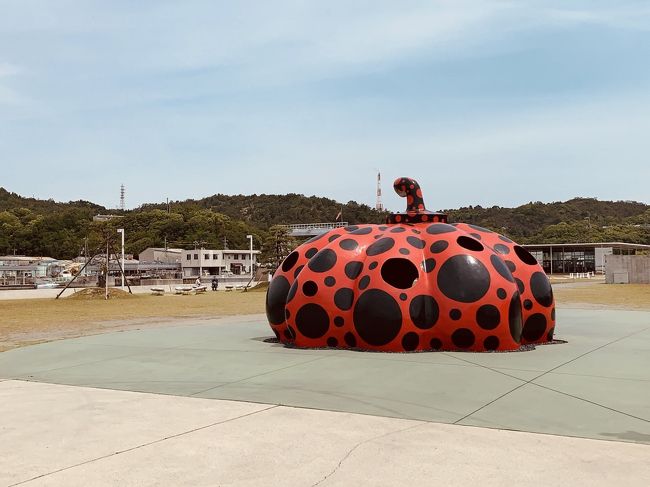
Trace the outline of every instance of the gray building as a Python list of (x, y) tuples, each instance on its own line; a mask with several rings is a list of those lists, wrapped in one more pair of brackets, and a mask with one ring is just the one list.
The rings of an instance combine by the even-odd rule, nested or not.
[(156, 262), (172, 264), (180, 264), (182, 257), (183, 249), (148, 248), (139, 254), (138, 259), (141, 262)]
[(606, 258), (606, 283), (611, 284), (650, 284), (650, 256), (646, 255), (608, 255)]
[(607, 255), (634, 255), (650, 252), (650, 245), (636, 244), (617, 242), (599, 242), (595, 243), (570, 243), (548, 244), (537, 244), (521, 245), (532, 254), (548, 274), (581, 273), (591, 272), (605, 274)]
[(197, 249), (193, 250), (183, 250), (181, 262), (183, 274), (183, 277), (213, 276), (230, 275), (241, 275), (250, 274), (251, 270), (251, 264), (256, 266), (257, 256), (261, 252), (257, 250), (249, 251), (251, 250), (222, 250)]

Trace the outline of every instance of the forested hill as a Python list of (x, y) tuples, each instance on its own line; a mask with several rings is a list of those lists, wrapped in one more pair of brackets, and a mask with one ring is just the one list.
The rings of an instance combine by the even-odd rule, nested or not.
[[(218, 194), (198, 200), (175, 201), (171, 203), (171, 208), (189, 208), (193, 207), (207, 209), (223, 214), (231, 218), (243, 220), (261, 228), (267, 228), (274, 225), (293, 223), (303, 223), (334, 222), (341, 211), (341, 221), (346, 221), (352, 223), (382, 223), (385, 219), (386, 213), (378, 212), (366, 205), (351, 201), (344, 204), (328, 198), (312, 196), (308, 197), (300, 194), (291, 193), (284, 195), (228, 195)], [(166, 209), (166, 204), (146, 205), (142, 208), (151, 208)]]
[[(127, 252), (135, 254), (150, 246), (191, 247), (197, 242), (208, 247), (221, 247), (225, 238), (231, 248), (247, 248), (246, 234), (255, 235), (256, 248), (278, 236), (273, 225), (292, 223), (332, 222), (341, 210), (343, 220), (351, 224), (384, 222), (385, 215), (367, 206), (351, 201), (344, 204), (325, 198), (295, 194), (279, 195), (216, 195), (197, 200), (178, 201), (167, 204), (147, 204), (133, 210), (121, 212), (85, 201), (62, 203), (23, 197), (0, 188), (0, 254), (12, 253), (70, 258), (78, 255), (87, 236), (91, 247), (100, 241), (99, 234), (105, 225), (125, 227), (127, 237)], [(622, 201), (600, 201), (589, 198), (577, 198), (564, 202), (543, 203), (533, 202), (514, 208), (472, 206), (447, 210), (451, 222), (468, 222), (489, 228), (505, 234), (522, 243), (548, 242), (619, 241), (650, 244), (650, 206), (642, 203)], [(123, 218), (104, 224), (92, 222), (92, 216), (98, 213), (121, 214)]]

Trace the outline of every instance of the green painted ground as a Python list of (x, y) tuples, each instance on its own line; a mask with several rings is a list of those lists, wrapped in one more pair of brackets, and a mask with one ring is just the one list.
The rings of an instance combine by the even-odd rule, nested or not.
[(210, 398), (229, 399), (424, 420), (574, 436), (650, 443), (650, 312), (632, 311), (560, 309), (556, 337), (569, 343), (541, 347), (529, 352), (492, 354), (448, 353), (386, 354), (330, 350), (295, 350), (262, 341), (271, 334), (262, 315), (224, 318), (187, 325), (104, 334), (47, 343), (0, 353), (0, 379), (23, 379), (52, 383)]

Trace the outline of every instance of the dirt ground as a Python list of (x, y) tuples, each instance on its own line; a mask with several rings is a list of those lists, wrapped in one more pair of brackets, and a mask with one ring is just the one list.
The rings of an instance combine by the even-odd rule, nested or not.
[[(0, 301), (0, 352), (21, 346), (59, 339), (126, 329), (157, 326), (184, 319), (206, 319), (231, 315), (264, 313), (265, 293), (261, 292), (223, 292), (184, 296), (169, 295), (163, 296), (139, 295), (129, 295), (107, 301), (102, 299), (67, 298), (58, 300), (50, 299), (10, 300)], [(607, 285), (600, 281), (577, 281), (552, 284), (558, 307), (640, 309), (650, 309), (650, 285)]]

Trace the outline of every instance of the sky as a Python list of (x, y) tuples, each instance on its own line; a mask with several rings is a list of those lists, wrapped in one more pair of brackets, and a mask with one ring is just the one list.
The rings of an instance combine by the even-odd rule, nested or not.
[(429, 210), (474, 205), (516, 206), (531, 201), (558, 201), (578, 196), (650, 202), (650, 1), (600, 0), (298, 1), (137, 0), (0, 0), (0, 186), (19, 194), (60, 201), (86, 199), (113, 208), (119, 204), (120, 183), (126, 185), (126, 207), (133, 208), (147, 202), (199, 198), (213, 194), (300, 193), (375, 205), (376, 171), (382, 171), (384, 203), (391, 210), (402, 210), (405, 204), (392, 190), (392, 180), (406, 175), (420, 181)]

